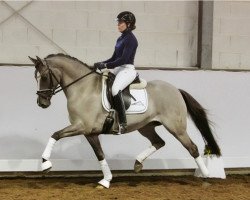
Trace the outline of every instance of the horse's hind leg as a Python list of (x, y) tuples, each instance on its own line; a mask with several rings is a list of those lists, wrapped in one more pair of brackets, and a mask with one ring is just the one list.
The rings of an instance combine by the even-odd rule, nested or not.
[(152, 146), (151, 146), (139, 154), (136, 158), (134, 169), (136, 173), (140, 172), (142, 170), (143, 166), (142, 164), (144, 160), (154, 153), (156, 151), (165, 145), (165, 144), (164, 140), (161, 139), (156, 132), (155, 129), (156, 126), (152, 123), (150, 123), (143, 127), (138, 130), (140, 133), (142, 135), (148, 139), (151, 142)]
[[(181, 124), (181, 123), (177, 125), (176, 123), (169, 123), (167, 124), (163, 122), (163, 126), (178, 140), (179, 140), (184, 147), (189, 151), (190, 155), (194, 158), (204, 177), (206, 177), (210, 174), (209, 173), (202, 159), (199, 154), (197, 146), (195, 145), (188, 135), (186, 131), (186, 124)], [(174, 127), (170, 126), (172, 125), (176, 127)]]

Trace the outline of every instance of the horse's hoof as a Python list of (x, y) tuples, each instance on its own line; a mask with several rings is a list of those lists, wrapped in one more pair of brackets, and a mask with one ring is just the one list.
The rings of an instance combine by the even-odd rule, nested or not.
[(142, 163), (141, 163), (137, 160), (136, 159), (134, 166), (134, 170), (137, 174), (138, 173), (142, 170), (143, 166)]
[[(110, 186), (110, 181), (108, 181), (104, 179), (102, 179), (102, 180), (97, 183), (102, 187), (107, 188), (111, 187)], [(98, 187), (98, 189), (99, 189), (99, 188)]]
[(51, 162), (47, 160), (48, 161), (42, 162), (42, 163), (41, 167), (43, 172), (48, 173), (52, 167), (52, 163)]
[(101, 185), (97, 185), (96, 188), (97, 189), (104, 189), (105, 187)]

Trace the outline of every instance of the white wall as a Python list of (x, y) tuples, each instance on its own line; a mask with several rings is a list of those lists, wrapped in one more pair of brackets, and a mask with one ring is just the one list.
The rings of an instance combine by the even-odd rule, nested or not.
[[(136, 66), (153, 67), (193, 67), (196, 63), (198, 11), (198, 1), (108, 1), (33, 1), (19, 12), (25, 19), (16, 14), (5, 21), (13, 12), (2, 0), (0, 3), (0, 63), (30, 63), (26, 56), (33, 56), (37, 55), (44, 57), (50, 54), (65, 51), (69, 54), (83, 60), (91, 65), (95, 62), (105, 60), (112, 56), (116, 40), (120, 35), (117, 29), (117, 24), (114, 20), (119, 12), (126, 10), (132, 11), (136, 15), (137, 21), (137, 28), (134, 32), (138, 40), (139, 44), (135, 62)], [(15, 9), (20, 9), (29, 1), (7, 1), (7, 3)], [(46, 37), (47, 37), (60, 46), (60, 48), (51, 43)]]
[[(68, 121), (65, 96), (61, 93), (52, 98), (52, 106), (45, 110), (40, 108), (36, 104), (36, 83), (34, 79), (34, 69), (29, 67), (25, 68), (13, 67), (0, 67), (0, 171), (39, 171), (41, 155), (49, 138), (53, 132), (58, 130), (68, 125)], [(187, 71), (169, 71), (151, 70), (149, 71), (139, 71), (140, 75), (147, 80), (159, 79), (167, 81), (179, 88), (186, 90), (196, 98), (203, 106), (209, 110), (209, 117), (215, 124), (214, 128), (222, 151), (226, 168), (237, 167), (250, 167), (249, 146), (250, 136), (249, 132), (250, 128), (249, 118), (250, 114), (250, 95), (249, 91), (250, 81), (250, 73), (246, 72)], [(52, 159), (54, 166), (53, 170), (100, 170), (99, 165), (91, 148), (84, 137), (80, 136), (63, 139), (57, 143), (52, 154)], [(101, 136), (101, 141), (107, 159), (110, 164), (112, 169), (132, 169), (135, 158), (138, 154), (150, 145), (148, 141), (135, 132), (126, 135), (118, 136)], [(166, 141), (166, 146), (160, 150), (145, 162), (145, 169), (174, 169), (195, 168), (196, 166), (194, 161), (186, 150), (182, 147), (180, 143), (161, 127), (157, 127), (158, 134)], [(200, 134), (194, 126), (189, 120), (188, 127), (188, 133), (193, 140), (198, 146), (201, 153), (204, 145)]]

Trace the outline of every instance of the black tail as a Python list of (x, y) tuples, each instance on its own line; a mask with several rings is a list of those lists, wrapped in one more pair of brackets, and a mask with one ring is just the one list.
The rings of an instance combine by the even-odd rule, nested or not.
[(221, 156), (221, 152), (219, 147), (212, 133), (211, 129), (209, 125), (209, 121), (207, 117), (206, 111), (190, 94), (183, 90), (179, 89), (183, 97), (187, 107), (188, 112), (190, 115), (197, 128), (198, 128), (201, 133), (203, 137), (206, 141), (209, 149), (210, 149), (212, 154), (216, 154), (217, 156)]

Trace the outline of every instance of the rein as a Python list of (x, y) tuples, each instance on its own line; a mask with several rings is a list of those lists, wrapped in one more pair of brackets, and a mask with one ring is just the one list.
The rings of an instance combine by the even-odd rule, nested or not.
[[(50, 82), (50, 88), (41, 90), (38, 90), (36, 94), (44, 98), (48, 99), (52, 97), (52, 96), (69, 87), (80, 80), (88, 76), (93, 73), (95, 73), (101, 76), (104, 74), (96, 72), (96, 70), (94, 67), (92, 70), (86, 63), (86, 66), (92, 71), (80, 77), (63, 87), (62, 86), (61, 88), (60, 83), (51, 69), (48, 64), (46, 58), (45, 60), (46, 66), (49, 72)], [(55, 87), (53, 85), (53, 78), (51, 77), (54, 77), (57, 82), (59, 85), (59, 86)], [(48, 94), (48, 97), (44, 96), (44, 94)]]

